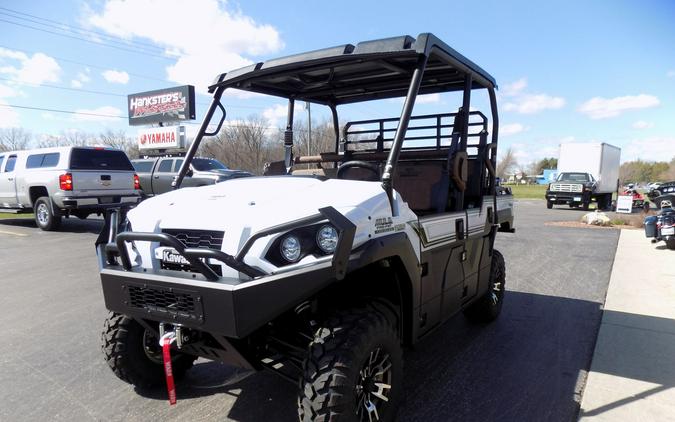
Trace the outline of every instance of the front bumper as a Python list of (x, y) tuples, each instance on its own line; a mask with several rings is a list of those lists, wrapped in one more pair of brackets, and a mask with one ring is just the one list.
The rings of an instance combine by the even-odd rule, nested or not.
[[(195, 329), (232, 338), (243, 338), (284, 312), (345, 276), (349, 263), (356, 226), (332, 207), (320, 209), (319, 214), (267, 229), (252, 235), (235, 257), (220, 251), (202, 248), (188, 248), (172, 235), (155, 233), (117, 232), (124, 218), (124, 210), (110, 210), (106, 215), (105, 225), (96, 243), (105, 304), (109, 310), (138, 318), (178, 324)], [(332, 259), (276, 274), (266, 274), (245, 264), (244, 257), (256, 240), (267, 235), (292, 229), (321, 220), (329, 220), (339, 232), (337, 247)], [(188, 260), (197, 273), (145, 268), (132, 265), (125, 243), (132, 241), (149, 241), (172, 247)], [(203, 263), (206, 258), (215, 259), (249, 276), (251, 280), (219, 277)]]
[(568, 192), (548, 191), (548, 189), (545, 196), (546, 200), (557, 204), (580, 203), (590, 201), (590, 196), (588, 192)]

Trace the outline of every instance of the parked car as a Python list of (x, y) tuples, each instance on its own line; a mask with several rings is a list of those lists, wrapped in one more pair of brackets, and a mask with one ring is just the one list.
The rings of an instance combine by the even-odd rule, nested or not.
[(651, 188), (647, 195), (652, 202), (657, 208), (661, 208), (661, 204), (664, 200), (668, 203), (673, 203), (673, 198), (675, 195), (675, 181), (669, 181), (671, 182), (659, 183), (658, 187)]
[[(144, 196), (151, 196), (161, 194), (172, 190), (172, 184), (177, 175), (180, 168), (184, 161), (182, 157), (154, 157), (156, 158), (134, 159), (132, 163), (140, 179), (141, 190)], [(190, 168), (181, 186), (186, 187), (196, 187), (209, 185), (236, 178), (254, 176), (246, 171), (228, 169), (225, 165), (214, 159), (204, 158), (194, 158), (190, 164)]]
[(56, 230), (60, 225), (62, 217), (76, 216), (83, 219), (93, 213), (100, 214), (105, 208), (118, 204), (136, 204), (140, 197), (139, 180), (130, 161), (124, 152), (116, 149), (97, 147), (58, 147), (31, 150), (0, 152), (0, 211), (17, 213), (34, 212), (36, 224), (43, 230)]
[[(394, 421), (404, 390), (403, 347), (415, 344), (461, 311), (473, 321), (490, 322), (499, 316), (505, 295), (506, 267), (503, 255), (494, 247), (497, 233), (505, 222), (512, 222), (512, 195), (495, 189), (498, 126), (496, 84), (493, 76), (430, 33), (416, 37), (403, 36), (334, 47), (259, 63), (218, 76), (210, 89), (214, 100), (186, 157), (197, 151), (207, 127), (222, 127), (224, 112), (218, 122), (212, 120), (225, 89), (234, 88), (286, 98), (289, 110), (283, 142), (284, 160), (268, 166), (268, 176), (243, 178), (193, 189), (181, 189), (149, 199), (127, 213), (124, 209), (111, 211), (97, 248), (105, 306), (111, 311), (102, 334), (102, 350), (114, 375), (138, 388), (166, 383), (171, 403), (176, 402), (172, 378), (183, 376), (199, 356), (257, 370), (268, 369), (294, 384), (300, 421)], [(296, 100), (326, 106), (333, 114), (334, 143), (328, 150), (312, 156), (294, 156), (293, 111)], [(367, 104), (371, 113), (387, 98), (403, 98), (399, 116), (347, 122), (340, 131), (338, 106), (355, 103)], [(417, 94), (432, 94), (456, 92), (458, 110), (450, 112), (444, 103), (435, 114), (412, 115)], [(184, 165), (175, 181), (179, 187), (184, 178)], [(482, 111), (472, 109), (484, 100), (489, 106)], [(317, 166), (307, 174), (306, 164)]]

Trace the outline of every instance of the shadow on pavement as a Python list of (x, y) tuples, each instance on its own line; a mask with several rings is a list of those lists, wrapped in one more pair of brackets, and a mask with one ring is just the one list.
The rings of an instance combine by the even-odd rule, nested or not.
[[(64, 218), (58, 232), (83, 233), (87, 233), (98, 234), (101, 230), (103, 226), (103, 220), (90, 218), (83, 220), (74, 217), (69, 218)], [(37, 227), (33, 218), (9, 218), (7, 219), (0, 219), (0, 227), (5, 226), (24, 227), (34, 229), (40, 231)]]
[[(509, 292), (500, 318), (492, 324), (482, 325), (469, 323), (461, 316), (457, 316), (406, 353), (406, 364), (404, 378), (405, 399), (399, 412), (399, 421), (533, 421), (537, 420), (568, 421), (576, 419), (579, 409), (580, 395), (591, 360), (602, 313), (598, 302), (518, 292)], [(213, 395), (219, 393), (235, 395), (237, 398), (227, 417), (237, 421), (296, 420), (295, 399), (298, 388), (270, 373), (258, 373), (244, 379), (235, 369), (213, 362), (205, 362), (194, 367), (184, 382), (178, 385), (178, 399)], [(160, 389), (143, 394), (155, 399), (166, 400), (166, 390)], [(240, 378), (230, 385), (221, 385), (226, 378)]]

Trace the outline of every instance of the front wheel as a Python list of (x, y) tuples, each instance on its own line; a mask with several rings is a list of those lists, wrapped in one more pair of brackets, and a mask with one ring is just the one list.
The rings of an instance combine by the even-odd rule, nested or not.
[[(111, 313), (105, 322), (101, 338), (102, 342), (102, 350), (106, 361), (116, 376), (122, 380), (139, 388), (144, 389), (159, 386), (165, 381), (162, 352), (158, 338), (134, 319), (117, 313)], [(193, 356), (172, 352), (172, 368), (175, 379), (180, 379), (193, 365), (196, 358)]]
[(402, 348), (397, 332), (385, 316), (378, 312), (360, 309), (338, 312), (317, 330), (313, 340), (309, 345), (308, 354), (303, 363), (303, 374), (300, 380), (300, 391), (298, 399), (298, 411), (300, 421), (395, 421), (402, 388), (403, 370)]
[(553, 207), (553, 202), (551, 201), (547, 201), (547, 209), (552, 209)]
[(44, 231), (53, 231), (58, 229), (61, 224), (61, 216), (55, 213), (49, 197), (40, 197), (35, 201), (34, 205), (35, 221), (37, 226)]
[(675, 250), (675, 237), (672, 237), (672, 236), (667, 239), (665, 239), (665, 242), (668, 249)]
[(465, 316), (472, 321), (481, 322), (490, 322), (498, 317), (502, 308), (504, 298), (506, 277), (505, 262), (503, 255), (498, 250), (493, 250), (490, 272), (488, 291), (474, 303), (464, 310)]

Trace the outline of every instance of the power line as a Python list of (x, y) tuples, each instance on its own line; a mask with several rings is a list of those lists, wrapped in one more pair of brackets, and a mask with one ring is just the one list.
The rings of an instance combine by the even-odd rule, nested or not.
[[(121, 37), (116, 36), (97, 31), (92, 30), (81, 27), (82, 26), (69, 25), (62, 22), (33, 15), (4, 7), (0, 7), (0, 10), (4, 10), (11, 13), (10, 14), (2, 12), (1, 13), (19, 19), (23, 19), (31, 22), (38, 23), (45, 26), (50, 26), (59, 29), (67, 28), (72, 32), (77, 32), (77, 31), (89, 33), (99, 36), (105, 37), (117, 41), (121, 41), (128, 43), (147, 46), (154, 49), (164, 50), (162, 48), (150, 43), (136, 40), (132, 42)], [(42, 21), (53, 23), (59, 26), (45, 24), (40, 22), (36, 22), (19, 16), (14, 16), (11, 14), (26, 16)]]
[(36, 87), (44, 87), (48, 88), (65, 90), (79, 92), (89, 93), (93, 94), (104, 95), (122, 97), (127, 97), (127, 95), (108, 92), (102, 91), (91, 90), (79, 88), (68, 87), (46, 84), (32, 83), (0, 77), (0, 80), (2, 80), (14, 83)]
[(104, 46), (141, 55), (154, 57), (159, 58), (166, 60), (171, 60), (173, 59), (164, 56), (117, 46), (100, 42), (98, 42), (80, 37), (64, 34), (52, 31), (23, 24), (16, 22), (9, 21), (5, 19), (0, 19), (0, 22), (3, 22), (22, 27), (56, 35), (68, 38), (74, 39), (93, 44), (100, 46)]
[(52, 112), (69, 114), (82, 115), (102, 117), (114, 118), (127, 119), (127, 116), (111, 115), (98, 113), (80, 112), (68, 110), (51, 109), (47, 108), (35, 107), (25, 106), (10, 104), (4, 104), (0, 103), (0, 107), (5, 107), (23, 109)]

